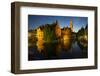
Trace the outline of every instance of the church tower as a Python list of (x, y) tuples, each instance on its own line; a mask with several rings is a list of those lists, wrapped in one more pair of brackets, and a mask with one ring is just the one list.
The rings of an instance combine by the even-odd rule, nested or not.
[(73, 23), (71, 18), (70, 23), (70, 28), (73, 33)]

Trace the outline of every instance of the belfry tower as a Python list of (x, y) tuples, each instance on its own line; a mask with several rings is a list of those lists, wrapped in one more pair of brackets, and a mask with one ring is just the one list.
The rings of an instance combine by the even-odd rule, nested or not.
[(71, 18), (70, 23), (70, 28), (73, 33), (73, 23)]

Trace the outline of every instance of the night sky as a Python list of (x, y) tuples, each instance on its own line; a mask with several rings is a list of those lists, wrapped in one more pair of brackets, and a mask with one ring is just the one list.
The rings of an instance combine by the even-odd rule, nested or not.
[(65, 27), (63, 26), (68, 26), (69, 28), (70, 22), (71, 18), (73, 22), (73, 29), (76, 33), (81, 27), (85, 27), (88, 23), (88, 17), (79, 17), (71, 16), (73, 17), (69, 16), (52, 16), (48, 15), (50, 16), (38, 15), (28, 15), (28, 29), (31, 30), (29, 29), (34, 29), (41, 25), (47, 24), (51, 24), (57, 20), (61, 28)]

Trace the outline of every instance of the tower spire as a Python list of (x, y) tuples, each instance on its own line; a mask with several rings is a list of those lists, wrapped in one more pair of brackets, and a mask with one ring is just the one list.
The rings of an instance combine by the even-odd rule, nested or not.
[(58, 24), (58, 23), (57, 19), (55, 23)]
[(71, 18), (70, 23), (70, 28), (73, 33), (73, 23)]

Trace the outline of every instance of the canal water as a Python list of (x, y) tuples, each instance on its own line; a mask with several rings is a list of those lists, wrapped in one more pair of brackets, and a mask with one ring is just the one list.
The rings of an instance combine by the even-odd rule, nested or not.
[(45, 43), (42, 41), (38, 41), (35, 43), (33, 43), (33, 45), (28, 47), (28, 59), (29, 61), (40, 60), (48, 60), (63, 59), (75, 59), (84, 58), (88, 58), (88, 44), (86, 43), (75, 40), (70, 39), (70, 40), (63, 41), (61, 42), (57, 42)]

